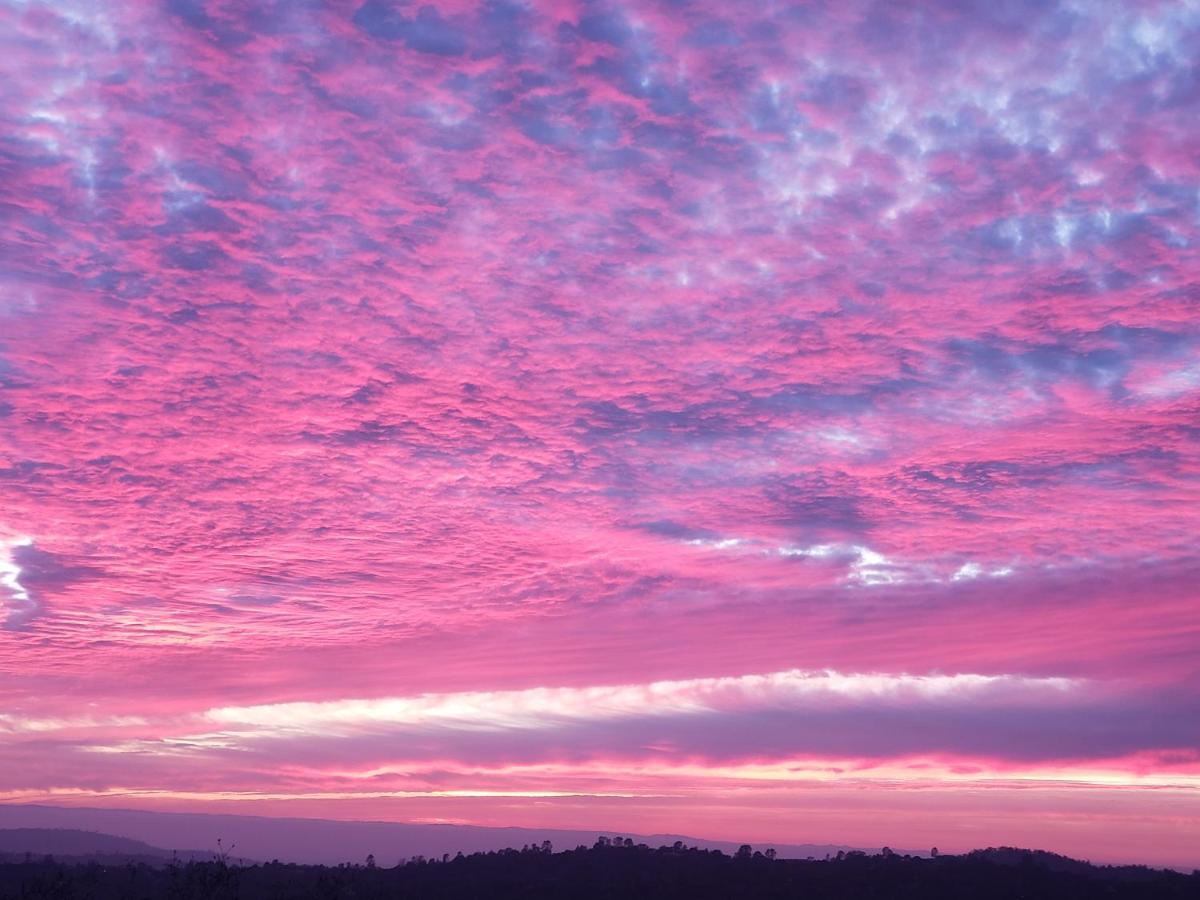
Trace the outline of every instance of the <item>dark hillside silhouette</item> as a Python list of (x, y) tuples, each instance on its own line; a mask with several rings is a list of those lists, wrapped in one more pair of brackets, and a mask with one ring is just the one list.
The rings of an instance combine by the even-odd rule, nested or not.
[(1115, 900), (1193, 900), (1200, 895), (1200, 871), (1188, 875), (1136, 866), (1098, 867), (1052, 854), (1008, 848), (923, 858), (884, 852), (875, 856), (855, 851), (824, 860), (777, 860), (770, 851), (744, 846), (733, 855), (678, 844), (654, 848), (622, 838), (600, 838), (591, 846), (555, 853), (549, 844), (430, 860), (418, 857), (390, 869), (377, 866), (373, 858), (336, 867), (269, 864), (238, 867), (224, 858), (157, 867), (145, 865), (68, 865), (49, 859), (0, 865), (0, 900), (42, 898), (214, 900), (303, 900), (383, 900), (389, 898), (444, 900), (526, 900), (655, 898), (659, 900), (773, 900), (853, 900), (969, 898), (973, 900), (1081, 900), (1100, 897)]
[(29, 855), (40, 858), (49, 854), (57, 859), (74, 858), (93, 860), (99, 859), (154, 863), (163, 863), (173, 858), (183, 860), (207, 860), (213, 857), (212, 852), (193, 850), (171, 851), (138, 840), (98, 832), (75, 829), (41, 828), (0, 828), (0, 861), (18, 861)]
[[(170, 851), (185, 848), (213, 848), (218, 838), (236, 847), (236, 855), (247, 859), (330, 865), (374, 854), (380, 865), (393, 866), (399, 858), (421, 854), (438, 859), (445, 853), (473, 853), (541, 843), (548, 839), (561, 848), (593, 843), (600, 828), (582, 830), (335, 820), (139, 810), (0, 804), (0, 828), (81, 829), (128, 837)], [(630, 835), (637, 842), (658, 846), (680, 840), (687, 844), (734, 853), (738, 843), (707, 839), (696, 835)], [(853, 849), (873, 850), (879, 848), (776, 843), (779, 855), (794, 858), (821, 857)]]

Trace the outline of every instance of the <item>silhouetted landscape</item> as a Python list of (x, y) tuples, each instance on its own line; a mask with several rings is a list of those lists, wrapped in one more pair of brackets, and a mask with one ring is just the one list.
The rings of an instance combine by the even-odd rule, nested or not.
[[(15, 804), (0, 804), (0, 835), (26, 831), (28, 837), (55, 834), (54, 842), (28, 841), (21, 848), (0, 841), (0, 850), (31, 850), (36, 856), (89, 855), (109, 847), (95, 843), (95, 836), (121, 835), (164, 857), (195, 858), (195, 851), (183, 848), (208, 848), (199, 858), (210, 858), (218, 840), (230, 851), (232, 860), (263, 861), (277, 859), (286, 863), (333, 866), (373, 854), (381, 866), (393, 866), (401, 856), (439, 858), (444, 854), (484, 852), (528, 845), (542, 845), (546, 840), (561, 848), (591, 845), (599, 831), (548, 828), (494, 827), (459, 824), (338, 820), (124, 809), (104, 809)], [(635, 842), (657, 847), (676, 843), (733, 854), (740, 844), (685, 834), (642, 834), (625, 832)], [(882, 848), (833, 844), (773, 844), (781, 858), (819, 858), (853, 850), (877, 852)], [(59, 844), (67, 833), (75, 836), (70, 851)], [(126, 852), (145, 853), (144, 849)]]
[(1200, 898), (1200, 136), (1200, 0), (0, 0), (0, 897), (96, 900), (865, 898), (869, 899)]
[(0, 846), (10, 848), (24, 840), (56, 840), (69, 851), (93, 844), (102, 849), (91, 856), (13, 858), (13, 852), (0, 853), (0, 899), (48, 898), (217, 900), (395, 898), (690, 898), (972, 898), (976, 900), (1019, 898), (1194, 898), (1200, 895), (1200, 871), (1185, 874), (1139, 866), (1096, 866), (1052, 853), (1011, 848), (991, 848), (960, 855), (903, 856), (886, 848), (874, 855), (852, 850), (822, 859), (781, 859), (774, 849), (742, 845), (734, 854), (682, 844), (652, 847), (629, 838), (600, 836), (592, 845), (556, 852), (550, 843), (434, 859), (416, 856), (391, 867), (379, 866), (374, 856), (336, 866), (237, 862), (223, 845), (206, 860), (165, 858), (157, 848), (111, 836), (74, 832), (61, 835), (0, 833)]
[(169, 861), (211, 861), (214, 856), (213, 852), (194, 850), (167, 850), (135, 839), (97, 832), (74, 829), (39, 828), (0, 829), (0, 862), (24, 861), (26, 857), (52, 857), (58, 861), (98, 862), (108, 864), (144, 863), (161, 865)]

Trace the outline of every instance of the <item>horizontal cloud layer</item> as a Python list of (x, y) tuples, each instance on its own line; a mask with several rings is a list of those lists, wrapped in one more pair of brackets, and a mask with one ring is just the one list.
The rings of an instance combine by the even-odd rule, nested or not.
[[(676, 777), (635, 766), (873, 765), (877, 780), (970, 769), (981, 782), (1019, 772), (1118, 784), (1133, 793), (1113, 833), (1153, 808), (1149, 782), (1195, 774), (1200, 491), (1200, 320), (1196, 54), (1200, 22), (1192, 3), (951, 2), (802, 4), (447, 2), (0, 4), (0, 772), (0, 792), (144, 791), (213, 798), (258, 792), (325, 802), (379, 767), (446, 773), (453, 785), (389, 783), (383, 790), (635, 794), (621, 816), (679, 830), (651, 796)], [(729, 825), (781, 820), (767, 793), (720, 794)], [(509, 765), (552, 767), (532, 782), (479, 781)], [(1024, 821), (1075, 801), (1029, 786), (1041, 799)], [(602, 785), (568, 769), (607, 762), (619, 773)], [(1019, 843), (1019, 836), (984, 829), (978, 842)], [(580, 825), (602, 804), (562, 811)], [(482, 802), (455, 817), (502, 814)], [(1168, 824), (1138, 838), (1156, 847)]]
[(195, 714), (148, 718), (122, 716), (45, 719), (0, 715), (0, 731), (31, 736), (42, 752), (61, 753), (64, 771), (81, 752), (141, 757), (148, 768), (176, 767), (183, 758), (208, 759), (220, 770), (233, 761), (286, 759), (295, 764), (358, 771), (398, 766), (408, 769), (429, 764), (486, 768), (611, 762), (620, 768), (644, 765), (776, 766), (787, 760), (858, 760), (875, 768), (897, 759), (951, 760), (977, 774), (990, 769), (1106, 765), (1133, 784), (1145, 782), (1142, 748), (1153, 745), (1176, 777), (1200, 777), (1200, 756), (1196, 752), (1200, 706), (1182, 697), (1162, 697), (1137, 688), (1076, 679), (1011, 676), (850, 674), (793, 670), (768, 674), (590, 687), (542, 688), (214, 708)]

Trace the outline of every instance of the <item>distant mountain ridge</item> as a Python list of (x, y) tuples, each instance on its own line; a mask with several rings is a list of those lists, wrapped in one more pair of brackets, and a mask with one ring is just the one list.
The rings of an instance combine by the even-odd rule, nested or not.
[(0, 828), (0, 860), (19, 860), (28, 855), (39, 858), (47, 855), (66, 860), (92, 859), (109, 861), (154, 862), (175, 859), (182, 861), (212, 859), (214, 854), (206, 851), (172, 851), (130, 838), (99, 832), (65, 828)]
[[(590, 846), (600, 834), (615, 835), (614, 831), (472, 826), (468, 825), (371, 822), (190, 813), (0, 804), (0, 829), (65, 829), (116, 836), (148, 845), (169, 855), (175, 847), (208, 848), (195, 858), (211, 858), (218, 849), (218, 839), (232, 858), (333, 865), (345, 862), (361, 862), (371, 853), (385, 866), (416, 855), (439, 859), (443, 854), (468, 853), (550, 842), (560, 850), (582, 845)], [(672, 834), (641, 835), (623, 831), (620, 835), (654, 847), (682, 842), (687, 845), (735, 853), (740, 843)], [(774, 848), (781, 858), (819, 858), (856, 849), (879, 850), (841, 845), (762, 843), (756, 849)]]

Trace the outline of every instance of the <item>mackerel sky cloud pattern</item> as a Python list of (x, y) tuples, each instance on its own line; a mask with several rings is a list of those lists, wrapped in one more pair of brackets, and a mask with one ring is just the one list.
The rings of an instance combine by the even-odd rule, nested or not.
[(1024, 842), (1091, 857), (1195, 865), (1200, 821), (1200, 267), (1200, 8), (1189, 2), (510, 3), (506, 2), (16, 3), (0, 6), (0, 799), (690, 832), (735, 839), (850, 842), (953, 846)]

